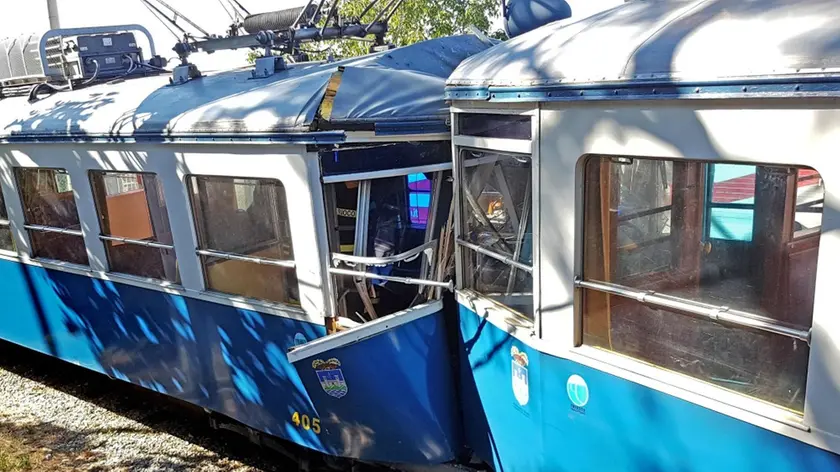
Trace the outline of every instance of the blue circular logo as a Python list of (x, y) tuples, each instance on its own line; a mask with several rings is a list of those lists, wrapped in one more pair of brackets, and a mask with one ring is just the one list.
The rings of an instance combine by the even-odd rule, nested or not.
[(589, 402), (589, 391), (588, 386), (583, 378), (576, 374), (574, 375), (570, 376), (567, 382), (567, 394), (572, 404), (577, 407), (582, 408)]

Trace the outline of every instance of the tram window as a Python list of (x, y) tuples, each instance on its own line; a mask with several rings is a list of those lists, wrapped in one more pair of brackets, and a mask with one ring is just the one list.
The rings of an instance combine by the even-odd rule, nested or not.
[(709, 164), (708, 169), (707, 184), (710, 189), (707, 199), (707, 217), (709, 222), (706, 226), (709, 238), (750, 242), (753, 236), (753, 223), (755, 198), (756, 166), (733, 164)]
[(531, 274), (532, 257), (531, 174), (531, 160), (529, 156), (467, 150), (461, 152), (463, 172), (461, 194), (462, 242), (465, 283), (466, 287), (485, 295), (527, 317), (533, 317), (533, 280)]
[(422, 173), (412, 174), (407, 176), (407, 181), (409, 193), (409, 218), (413, 227), (420, 229), (425, 229), (428, 221), (430, 203), (431, 201), (431, 180)]
[(25, 224), (31, 243), (33, 257), (52, 259), (84, 265), (88, 265), (88, 258), (83, 238), (73, 190), (69, 176), (64, 169), (16, 168), (15, 173), (23, 204)]
[(4, 196), (0, 192), (0, 250), (16, 251), (12, 236), (7, 210), (5, 203)]
[(171, 231), (162, 186), (154, 174), (138, 173), (92, 171), (90, 177), (101, 229), (111, 271), (175, 282), (179, 283), (177, 271)]
[[(582, 297), (584, 343), (610, 350), (802, 413), (809, 348), (806, 341), (812, 318), (823, 189), (819, 175), (811, 169), (743, 164), (715, 164), (688, 160), (672, 161), (636, 158), (590, 157), (584, 167), (584, 239)], [(633, 215), (666, 215), (662, 219), (627, 232), (628, 211)]]
[(462, 113), (458, 115), (458, 134), (468, 136), (495, 138), (517, 139), (530, 140), (532, 137), (531, 117), (527, 115), (523, 116), (515, 115), (483, 114)]
[(799, 239), (814, 235), (818, 235), (822, 222), (822, 215), (824, 199), (824, 185), (821, 177), (816, 171), (809, 169), (799, 169), (797, 173), (796, 211), (794, 219), (794, 239)]
[(229, 294), (287, 304), (299, 305), (298, 282), (294, 266), (294, 254), (291, 237), (285, 189), (279, 181), (267, 179), (248, 179), (208, 176), (190, 176), (187, 180), (192, 200), (195, 222), (199, 240), (199, 252), (208, 289)]

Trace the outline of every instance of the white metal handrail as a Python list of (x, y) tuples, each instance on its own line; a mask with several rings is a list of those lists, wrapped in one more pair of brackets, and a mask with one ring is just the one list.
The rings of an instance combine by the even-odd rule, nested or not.
[(531, 274), (533, 273), (533, 269), (531, 266), (524, 264), (506, 256), (498, 254), (481, 246), (467, 242), (461, 239), (456, 239), (457, 244), (482, 254), (517, 268)]
[(47, 226), (26, 224), (24, 227), (25, 229), (30, 230), (49, 233), (64, 234), (82, 237), (83, 233), (79, 230), (75, 230), (67, 228), (62, 228)]
[[(434, 251), (437, 240), (435, 239), (405, 252), (391, 256), (383, 257), (368, 257), (335, 253), (332, 254), (333, 264), (338, 266), (339, 262), (343, 262), (349, 265), (359, 264), (377, 266), (384, 266), (398, 262), (410, 262), (425, 251)], [(428, 257), (431, 261), (431, 256)]]
[(197, 249), (196, 254), (229, 260), (232, 260), (255, 263), (255, 264), (268, 265), (290, 268), (296, 268), (296, 263), (292, 260), (282, 260), (249, 256), (247, 256), (231, 253), (209, 250)]
[(621, 285), (604, 282), (585, 281), (577, 279), (574, 284), (578, 287), (594, 290), (634, 300), (644, 304), (660, 308), (671, 309), (684, 313), (740, 327), (751, 328), (799, 340), (810, 344), (811, 333), (810, 329), (804, 330), (793, 328), (762, 319), (760, 315), (733, 309), (726, 306), (717, 306), (671, 296), (651, 291), (644, 291)]
[(389, 276), (358, 271), (349, 270), (337, 268), (330, 268), (329, 271), (331, 274), (349, 276), (367, 279), (382, 280), (389, 281), (411, 285), (419, 285), (440, 287), (449, 289), (450, 291), (454, 290), (454, 281), (444, 282), (406, 277)]
[(127, 244), (155, 248), (159, 249), (174, 250), (174, 246), (172, 245), (150, 241), (113, 236), (103, 235), (99, 235), (100, 239), (106, 241), (122, 242)]

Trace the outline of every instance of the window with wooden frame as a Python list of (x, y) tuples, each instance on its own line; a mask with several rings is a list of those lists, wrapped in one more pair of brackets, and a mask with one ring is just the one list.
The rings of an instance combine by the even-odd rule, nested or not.
[(162, 186), (154, 174), (142, 173), (91, 171), (90, 177), (101, 230), (100, 238), (104, 243), (111, 271), (179, 283), (172, 235)]
[(28, 231), (33, 257), (50, 259), (84, 265), (88, 265), (88, 258), (73, 190), (69, 176), (64, 169), (28, 168), (16, 168), (15, 173), (24, 213), (24, 228)]
[[(811, 169), (789, 166), (708, 163), (703, 161), (593, 156), (584, 165), (584, 197), (583, 272), (580, 280), (584, 343), (615, 352), (801, 413), (804, 408), (805, 388), (814, 297), (822, 195), (821, 178)], [(724, 196), (723, 187), (735, 192)]]
[(285, 188), (278, 180), (209, 176), (189, 176), (187, 180), (199, 242), (197, 253), (200, 257), (208, 290), (251, 298), (298, 306), (300, 302)]

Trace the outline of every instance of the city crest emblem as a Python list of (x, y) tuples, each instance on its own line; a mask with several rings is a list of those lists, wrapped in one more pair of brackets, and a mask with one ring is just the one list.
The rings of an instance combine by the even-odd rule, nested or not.
[(338, 398), (344, 397), (348, 392), (347, 384), (340, 368), (341, 364), (337, 358), (332, 358), (325, 361), (318, 359), (312, 362), (312, 366), (315, 370), (319, 381), (324, 392), (333, 397)]
[(516, 346), (511, 347), (512, 367), (512, 385), (514, 395), (517, 401), (521, 406), (525, 406), (529, 400), (528, 359), (526, 352), (520, 352)]

